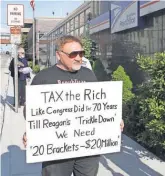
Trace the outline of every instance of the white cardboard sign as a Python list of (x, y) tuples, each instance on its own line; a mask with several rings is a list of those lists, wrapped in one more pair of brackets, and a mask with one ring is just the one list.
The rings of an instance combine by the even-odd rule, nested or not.
[(20, 4), (8, 4), (7, 7), (7, 22), (8, 26), (24, 26), (24, 5)]
[(121, 145), (121, 134), (120, 125), (122, 117), (122, 81), (112, 81), (110, 82), (80, 83), (66, 84), (40, 85), (26, 86), (26, 125), (27, 139), (28, 139), (26, 155), (27, 155), (27, 163), (32, 163), (52, 160), (56, 160), (101, 154), (119, 152)]

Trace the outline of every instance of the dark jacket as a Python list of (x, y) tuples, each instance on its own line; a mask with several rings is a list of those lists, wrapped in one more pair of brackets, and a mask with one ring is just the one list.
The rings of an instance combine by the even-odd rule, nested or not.
[[(14, 63), (14, 59), (13, 57), (10, 63), (9, 68), (9, 70), (11, 71), (11, 75), (14, 79), (15, 74)], [(22, 80), (26, 80), (26, 78), (30, 78), (30, 73), (28, 74), (24, 74), (18, 71), (18, 78), (20, 78)], [(18, 58), (18, 61), (23, 63), (24, 65), (25, 66), (21, 66), (17, 69), (20, 70), (18, 69), (23, 68), (28, 67), (28, 63), (26, 59), (24, 58), (22, 59)]]

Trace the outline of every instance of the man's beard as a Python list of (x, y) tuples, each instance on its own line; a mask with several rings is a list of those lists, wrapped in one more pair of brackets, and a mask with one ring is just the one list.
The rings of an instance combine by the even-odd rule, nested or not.
[(80, 70), (81, 66), (81, 63), (79, 62), (74, 62), (72, 65), (72, 71), (76, 71)]

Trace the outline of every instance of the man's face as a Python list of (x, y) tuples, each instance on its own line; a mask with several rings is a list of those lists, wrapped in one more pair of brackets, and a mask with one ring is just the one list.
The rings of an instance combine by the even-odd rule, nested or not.
[(82, 62), (82, 58), (84, 54), (83, 48), (81, 46), (78, 42), (73, 42), (75, 41), (68, 43), (65, 44), (61, 50), (57, 52), (57, 56), (60, 61), (65, 68), (70, 71), (76, 71), (80, 69), (81, 67)]
[(25, 52), (23, 50), (22, 52), (18, 52), (19, 59), (20, 58), (24, 58), (25, 56)]

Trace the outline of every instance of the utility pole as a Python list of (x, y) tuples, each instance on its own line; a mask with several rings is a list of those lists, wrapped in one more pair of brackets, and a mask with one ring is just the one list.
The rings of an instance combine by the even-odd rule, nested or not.
[(13, 50), (12, 50), (14, 58), (14, 83), (15, 101), (15, 111), (17, 114), (18, 110), (18, 105), (19, 101), (18, 92), (18, 59), (17, 48), (19, 43), (20, 45), (21, 41), (21, 27), (24, 26), (24, 5), (22, 4), (7, 4), (7, 25), (10, 26), (10, 43), (13, 44)]
[(35, 65), (35, 0), (30, 0), (30, 4), (32, 8), (33, 12), (33, 68)]
[(35, 65), (35, 23), (34, 10), (33, 11), (33, 68)]

